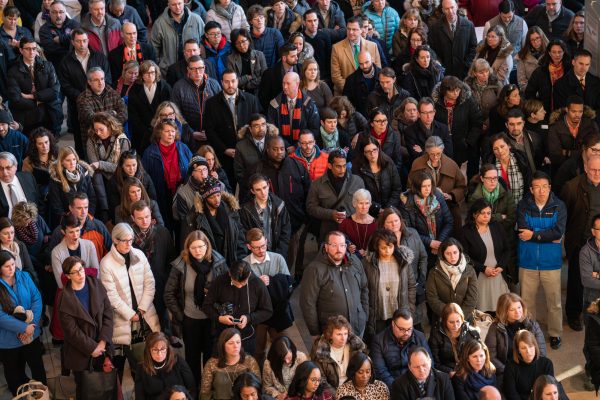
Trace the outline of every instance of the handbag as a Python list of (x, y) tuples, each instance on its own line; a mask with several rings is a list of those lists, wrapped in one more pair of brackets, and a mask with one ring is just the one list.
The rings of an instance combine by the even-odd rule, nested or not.
[(476, 309), (474, 309), (472, 317), (472, 325), (478, 328), (480, 333), (481, 342), (484, 342), (490, 327), (494, 320), (494, 318), (489, 314)]
[(32, 400), (50, 400), (49, 391), (48, 387), (40, 382), (34, 380), (30, 380), (29, 382), (22, 385), (17, 389), (17, 395), (12, 399), (15, 400), (19, 399)]
[(139, 328), (136, 330), (132, 330), (131, 349), (131, 355), (133, 358), (134, 363), (132, 364), (130, 359), (130, 365), (135, 365), (143, 360), (144, 352), (146, 344), (145, 342), (146, 338), (151, 332), (142, 315), (138, 313), (139, 319)]
[(117, 378), (117, 371), (107, 355), (105, 356), (102, 370), (98, 371), (93, 368), (93, 360), (90, 356), (89, 369), (81, 372), (81, 400), (116, 400), (118, 391)]

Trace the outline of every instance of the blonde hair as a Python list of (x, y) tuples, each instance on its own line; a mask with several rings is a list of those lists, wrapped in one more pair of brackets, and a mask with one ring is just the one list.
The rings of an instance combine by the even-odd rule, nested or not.
[(182, 124), (186, 124), (186, 122), (180, 111), (179, 107), (175, 103), (171, 101), (164, 101), (158, 105), (156, 112), (154, 116), (151, 121), (151, 126), (154, 127), (160, 122), (162, 121), (160, 114), (166, 107), (172, 108), (176, 116), (176, 120)]
[(15, 227), (25, 227), (29, 224), (31, 220), (36, 220), (38, 216), (38, 209), (36, 204), (32, 202), (27, 202), (23, 201), (16, 204), (13, 209), (12, 216), (12, 220)]
[(523, 311), (523, 315), (521, 321), (527, 317), (528, 313), (527, 308), (521, 297), (519, 295), (512, 293), (505, 293), (498, 298), (496, 312), (496, 317), (498, 321), (504, 324), (508, 323), (507, 319), (507, 315), (509, 307), (514, 303), (520, 303)]
[(76, 163), (78, 164), (80, 163), (80, 159), (75, 149), (71, 146), (61, 147), (59, 151), (56, 162), (56, 166), (57, 176), (61, 182), (61, 186), (64, 192), (67, 193), (70, 191), (69, 183), (65, 176), (64, 172), (64, 168), (62, 164), (65, 158), (72, 154), (76, 157)]
[(204, 258), (205, 259), (210, 262), (212, 261), (212, 253), (213, 251), (211, 243), (209, 239), (204, 232), (197, 230), (190, 233), (185, 240), (183, 248), (181, 252), (181, 257), (186, 264), (190, 264), (190, 258), (191, 256), (189, 250), (190, 245), (195, 241), (200, 240), (206, 244), (207, 248)]

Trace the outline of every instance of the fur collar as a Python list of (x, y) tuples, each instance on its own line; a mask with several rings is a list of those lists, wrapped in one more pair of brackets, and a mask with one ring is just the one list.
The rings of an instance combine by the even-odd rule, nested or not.
[[(566, 115), (567, 111), (566, 107), (565, 107), (552, 111), (549, 119), (549, 123), (552, 124), (558, 121), (565, 115)], [(584, 106), (584, 110), (583, 115), (584, 118), (588, 118), (594, 120), (596, 116), (596, 112), (590, 107), (588, 106)]]
[[(249, 129), (249, 125), (245, 125), (239, 129), (237, 133), (238, 140), (240, 140), (247, 136), (248, 138), (252, 138)], [(274, 125), (270, 123), (267, 123), (267, 135), (265, 136), (275, 136), (279, 135), (279, 129)]]
[[(315, 357), (315, 361), (322, 362), (334, 362), (331, 356), (331, 345), (325, 338), (322, 334), (319, 339), (314, 343), (314, 349), (313, 353)], [(349, 333), (348, 338), (348, 343), (350, 347), (350, 354), (359, 351), (365, 352), (366, 347), (363, 341), (357, 336), (353, 333)]]
[[(460, 105), (465, 102), (468, 98), (472, 97), (472, 92), (469, 86), (463, 82), (459, 82), (459, 86), (461, 90), (456, 106)], [(432, 92), (431, 96), (435, 103), (443, 104), (443, 99), (440, 94), (440, 90), (441, 82), (439, 82), (434, 88)]]
[[(232, 211), (238, 211), (240, 208), (238, 200), (231, 194), (225, 191), (221, 191), (222, 200), (228, 208)], [(199, 195), (195, 194), (194, 199), (194, 207), (197, 213), (204, 214), (204, 203)]]

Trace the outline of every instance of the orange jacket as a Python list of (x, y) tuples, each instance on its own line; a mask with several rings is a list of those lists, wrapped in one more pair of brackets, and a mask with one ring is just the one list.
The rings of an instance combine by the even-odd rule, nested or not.
[(316, 153), (314, 158), (310, 164), (308, 162), (301, 154), (301, 150), (299, 146), (295, 152), (290, 155), (290, 157), (298, 161), (306, 168), (309, 173), (310, 180), (314, 181), (323, 175), (327, 170), (328, 158), (328, 154), (322, 151), (315, 145)]

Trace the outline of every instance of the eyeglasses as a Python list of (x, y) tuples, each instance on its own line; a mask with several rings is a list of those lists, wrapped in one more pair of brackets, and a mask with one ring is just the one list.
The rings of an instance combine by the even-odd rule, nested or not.
[(248, 43), (249, 41), (248, 39), (244, 38), (244, 39), (236, 41), (236, 45), (243, 45)]
[(154, 354), (162, 354), (166, 353), (168, 349), (166, 347), (164, 348), (155, 348), (151, 349), (151, 352)]
[(443, 153), (441, 152), (439, 153), (428, 153), (429, 157), (432, 158), (441, 158)]
[(311, 141), (306, 141), (300, 142), (298, 143), (302, 146), (305, 146), (315, 144), (315, 141), (313, 140)]
[(212, 37), (217, 38), (215, 37), (219, 37), (223, 34), (220, 32), (217, 32), (213, 33), (206, 33), (205, 35), (208, 37)]
[(72, 270), (69, 274), (69, 275), (73, 275), (84, 274), (85, 273), (85, 269), (83, 267), (75, 270)]
[(309, 380), (311, 383), (315, 383), (316, 384), (321, 382), (321, 378), (309, 378)]
[(151, 70), (144, 72), (143, 75), (156, 75), (156, 71), (154, 70)]
[(373, 122), (379, 124), (383, 124), (387, 122), (389, 120), (385, 119), (377, 119), (373, 120)]
[(205, 69), (205, 66), (197, 67), (188, 67), (190, 66), (186, 67), (191, 71), (193, 72), (197, 72), (201, 71)]
[(20, 48), (24, 51), (31, 51), (29, 52), (37, 51), (37, 46), (32, 46), (34, 47), (26, 47)]
[(133, 239), (117, 239), (118, 242), (123, 243), (131, 244), (133, 243)]
[(399, 327), (396, 323), (395, 321), (392, 321), (393, 324), (398, 331), (401, 335), (407, 334), (413, 331), (413, 327), (407, 328), (407, 329)]
[(158, 115), (162, 118), (170, 118), (174, 119), (176, 115), (176, 113), (175, 112), (171, 112), (169, 113), (161, 113)]
[(600, 149), (592, 147), (588, 149), (594, 154), (600, 154)]
[(265, 250), (267, 249), (267, 245), (265, 242), (265, 244), (258, 246), (250, 246), (252, 250)]
[(498, 181), (499, 178), (496, 176), (494, 177), (485, 177), (481, 178), (487, 181), (493, 182), (494, 181)]
[(364, 154), (366, 155), (370, 155), (378, 153), (379, 149), (375, 148), (377, 149), (368, 150), (364, 150)]
[[(545, 191), (550, 189), (550, 185), (535, 185), (537, 186), (532, 186), (532, 189), (535, 191)], [(600, 170), (595, 170), (599, 172), (600, 172)]]
[(335, 248), (342, 249), (347, 247), (347, 244), (345, 243), (341, 244), (337, 244), (327, 243), (327, 245), (333, 248)]

